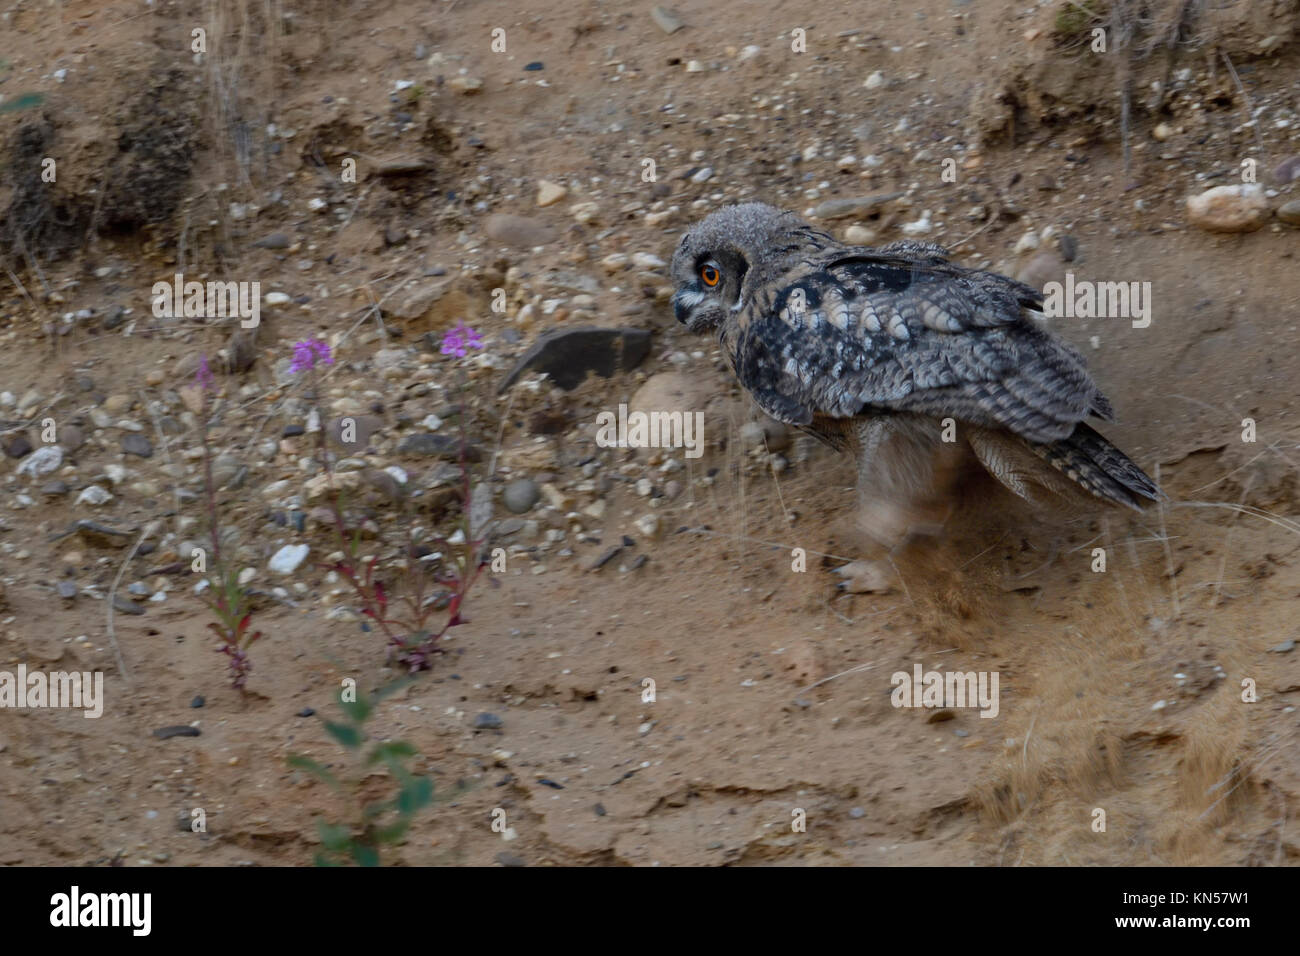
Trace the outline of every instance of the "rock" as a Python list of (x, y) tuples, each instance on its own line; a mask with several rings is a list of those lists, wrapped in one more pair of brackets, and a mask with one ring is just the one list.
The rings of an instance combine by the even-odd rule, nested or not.
[[(407, 455), (432, 457), (459, 462), (461, 454), (461, 439), (457, 436), (442, 435), (430, 433), (416, 433), (404, 437), (397, 446), (397, 453)], [(479, 462), (482, 457), (480, 450), (473, 442), (466, 441), (464, 452), (466, 462)]]
[(877, 70), (870, 74), (864, 82), (863, 86), (867, 89), (877, 89), (885, 85), (885, 78), (882, 71)]
[(650, 16), (661, 30), (670, 35), (683, 27), (684, 23), (674, 12), (662, 6), (654, 6), (650, 12)]
[(92, 484), (86, 487), (78, 496), (75, 502), (77, 504), (88, 504), (92, 506), (98, 506), (106, 503), (113, 498), (112, 494), (100, 486)]
[(125, 614), (137, 616), (145, 614), (145, 610), (142, 606), (123, 594), (118, 593), (114, 595), (112, 602), (112, 607), (117, 611)]
[(570, 208), (570, 212), (573, 218), (580, 224), (589, 224), (597, 220), (600, 215), (600, 207), (598, 203), (593, 201), (574, 204)]
[(19, 459), (28, 455), (33, 449), (32, 443), (25, 434), (18, 433), (6, 437), (2, 440), (5, 455), (10, 458)]
[(1300, 226), (1300, 199), (1289, 201), (1278, 208), (1276, 212), (1277, 217), (1282, 221), (1291, 225), (1295, 225)]
[(122, 548), (127, 546), (134, 540), (135, 536), (132, 532), (111, 527), (84, 518), (74, 523), (65, 534), (75, 534), (82, 539), (94, 545), (102, 547)]
[(556, 230), (548, 224), (532, 218), (502, 213), (498, 213), (489, 216), (485, 222), (483, 228), (486, 235), (495, 242), (518, 248), (529, 248), (545, 245), (555, 240), (558, 235)]
[(1269, 649), (1272, 653), (1290, 653), (1296, 648), (1296, 642), (1292, 639), (1288, 639)]
[(385, 425), (383, 418), (373, 415), (350, 415), (337, 417), (326, 425), (326, 438), (331, 445), (351, 454), (359, 454), (369, 446), (373, 435), (383, 429)]
[(497, 863), (504, 867), (527, 867), (526, 861), (522, 857), (506, 851), (502, 851), (496, 854), (495, 859)]
[(60, 479), (56, 479), (42, 485), (40, 489), (40, 493), (48, 497), (60, 497), (68, 494), (71, 489), (67, 482)]
[(1232, 233), (1252, 231), (1264, 225), (1270, 214), (1269, 206), (1262, 187), (1256, 183), (1244, 183), (1235, 185), (1215, 187), (1196, 196), (1189, 197), (1186, 202), (1188, 218), (1192, 224), (1207, 231)]
[(1274, 181), (1280, 185), (1286, 185), (1300, 178), (1300, 155), (1290, 157), (1279, 164), (1272, 173)]
[(103, 409), (111, 415), (120, 415), (124, 413), (132, 406), (133, 402), (131, 396), (123, 393), (117, 393), (107, 397), (102, 404)]
[(273, 232), (252, 243), (252, 247), (259, 248), (273, 249), (275, 250), (288, 248), (291, 244), (291, 240), (289, 236), (282, 232)]
[(530, 510), (539, 499), (540, 491), (537, 484), (529, 479), (518, 479), (507, 485), (503, 494), (503, 501), (508, 510), (515, 514), (523, 514)]
[(465, 95), (471, 95), (479, 93), (483, 88), (484, 84), (482, 79), (470, 76), (457, 76), (449, 80), (447, 84), (450, 88)]
[(839, 219), (868, 213), (887, 203), (905, 195), (905, 191), (887, 191), (860, 197), (828, 200), (814, 207), (811, 214), (814, 219)]
[(123, 452), (145, 458), (151, 458), (154, 450), (148, 438), (141, 433), (129, 432), (122, 436), (121, 445)]
[(28, 456), (17, 468), (17, 474), (30, 474), (34, 477), (47, 475), (57, 470), (61, 467), (63, 460), (63, 449), (58, 445), (44, 445)]
[(564, 199), (568, 193), (567, 187), (547, 180), (541, 180), (538, 185), (538, 191), (536, 201), (536, 205), (543, 208), (554, 204)]
[(289, 574), (295, 571), (306, 557), (310, 549), (306, 544), (284, 545), (272, 556), (268, 563), (268, 569), (274, 573)]
[(846, 243), (853, 245), (870, 246), (877, 240), (877, 233), (873, 230), (859, 224), (855, 224), (850, 226), (845, 230), (843, 238)]
[(1060, 256), (1054, 250), (1044, 250), (1035, 255), (1017, 272), (1016, 279), (1036, 289), (1042, 290), (1048, 282), (1064, 280), (1065, 264)]
[(579, 327), (571, 329), (559, 329), (544, 333), (520, 359), (498, 388), (498, 394), (503, 393), (527, 371), (546, 373), (555, 384), (566, 391), (574, 390), (592, 371), (607, 379), (619, 371), (626, 372), (638, 366), (650, 351), (651, 333), (643, 329)]
[(473, 728), (477, 730), (492, 729), (499, 729), (503, 727), (503, 722), (502, 718), (495, 714), (488, 712), (481, 712), (475, 716), (473, 723)]
[(316, 713), (314, 709), (310, 707), (305, 707), (296, 713), (296, 716), (304, 718), (313, 716)]
[(653, 539), (659, 536), (661, 529), (661, 522), (659, 516), (654, 514), (647, 514), (635, 520), (634, 524), (640, 533), (646, 537)]
[(78, 593), (78, 588), (74, 581), (67, 579), (62, 579), (56, 583), (56, 591), (60, 598), (71, 601), (77, 597)]
[(153, 737), (163, 740), (169, 739), (175, 737), (196, 737), (202, 735), (199, 728), (186, 725), (174, 725), (155, 729), (152, 733)]
[(771, 419), (763, 421), (755, 421), (747, 423), (740, 428), (740, 438), (747, 448), (765, 448), (773, 452), (781, 451), (788, 447), (790, 443), (789, 430), (781, 423)]
[(85, 438), (84, 429), (77, 425), (71, 424), (59, 428), (59, 444), (67, 454), (72, 454), (84, 444)]
[(264, 297), (264, 301), (268, 306), (275, 307), (288, 304), (292, 302), (292, 297), (286, 293), (279, 291), (273, 291), (267, 293)]
[(1170, 125), (1162, 122), (1153, 128), (1151, 135), (1155, 139), (1160, 142), (1166, 141), (1173, 135), (1174, 131)]
[(196, 709), (204, 707), (206, 702), (204, 697), (201, 695), (197, 695), (190, 701), (190, 708)]

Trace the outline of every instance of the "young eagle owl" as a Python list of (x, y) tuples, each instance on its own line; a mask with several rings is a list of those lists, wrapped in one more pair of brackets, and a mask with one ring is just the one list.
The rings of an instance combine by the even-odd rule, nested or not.
[(1112, 408), (1089, 375), (1079, 352), (1040, 325), (1042, 294), (1008, 277), (953, 265), (942, 247), (902, 240), (878, 249), (846, 246), (788, 213), (761, 203), (747, 203), (715, 211), (684, 235), (672, 260), (675, 317), (694, 333), (714, 332), (739, 381), (768, 415), (856, 456), (863, 528), (882, 545), (895, 546), (910, 534), (942, 522), (962, 462), (972, 456), (1011, 491), (1035, 504), (1076, 495), (1080, 487), (1096, 497), (1138, 509), (1162, 493), (1136, 464), (1083, 421), (1090, 415), (1112, 421)]

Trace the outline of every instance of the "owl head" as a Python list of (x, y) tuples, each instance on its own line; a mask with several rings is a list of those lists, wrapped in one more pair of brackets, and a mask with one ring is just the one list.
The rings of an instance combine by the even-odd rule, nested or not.
[(792, 214), (762, 203), (748, 203), (724, 208), (711, 214), (684, 234), (672, 260), (671, 273), (676, 289), (672, 301), (676, 318), (693, 334), (718, 329), (731, 312), (739, 311), (744, 303), (745, 278), (757, 264), (779, 255), (789, 244), (789, 236), (804, 225)]

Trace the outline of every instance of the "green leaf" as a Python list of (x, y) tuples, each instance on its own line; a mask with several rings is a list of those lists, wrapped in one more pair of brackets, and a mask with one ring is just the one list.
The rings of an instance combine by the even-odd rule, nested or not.
[(330, 735), (344, 747), (354, 750), (360, 747), (362, 740), (361, 732), (356, 726), (331, 722), (325, 722), (325, 728)]
[(391, 844), (399, 842), (404, 836), (409, 826), (409, 820), (405, 819), (399, 819), (398, 821), (386, 827), (380, 828), (375, 834), (377, 840), (382, 843)]
[(318, 833), (325, 848), (332, 851), (339, 852), (345, 851), (352, 842), (351, 831), (349, 827), (343, 825), (333, 824), (318, 819), (317, 824)]
[(359, 726), (369, 717), (373, 710), (373, 705), (370, 699), (363, 694), (359, 694), (355, 701), (341, 701), (340, 704), (345, 714), (352, 723)]
[(340, 784), (336, 777), (327, 769), (315, 760), (301, 755), (291, 754), (286, 760), (291, 767), (309, 772), (329, 785), (336, 790), (340, 790)]
[(354, 843), (351, 849), (351, 853), (353, 857), (360, 866), (367, 867), (377, 867), (381, 864), (377, 849), (357, 843)]
[(433, 788), (432, 779), (425, 777), (417, 777), (401, 789), (397, 798), (397, 805), (400, 813), (409, 816), (430, 803), (433, 795)]
[(0, 104), (0, 113), (5, 113), (12, 112), (37, 106), (43, 102), (44, 98), (43, 94), (33, 92), (19, 95), (13, 99)]
[(413, 746), (407, 742), (398, 740), (381, 743), (373, 748), (366, 759), (366, 765), (372, 765), (381, 761), (388, 763), (394, 761), (415, 756), (417, 752)]

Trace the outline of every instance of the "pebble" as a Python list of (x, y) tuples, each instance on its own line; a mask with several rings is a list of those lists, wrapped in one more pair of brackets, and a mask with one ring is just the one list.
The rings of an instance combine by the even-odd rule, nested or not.
[(99, 485), (92, 484), (83, 489), (76, 499), (75, 504), (87, 504), (93, 506), (97, 506), (102, 505), (113, 499), (113, 495)]
[(15, 459), (20, 459), (30, 454), (33, 448), (31, 441), (24, 435), (20, 433), (4, 440), (4, 452), (7, 457)]
[(885, 78), (882, 71), (877, 70), (870, 74), (866, 79), (863, 84), (866, 89), (877, 89), (885, 85)]
[(153, 456), (153, 446), (147, 437), (137, 432), (129, 432), (121, 438), (121, 446), (124, 453), (148, 459)]
[(1291, 225), (1295, 225), (1300, 226), (1300, 199), (1289, 201), (1278, 208), (1276, 212), (1277, 217), (1282, 221)]
[(473, 728), (477, 730), (494, 729), (499, 729), (503, 727), (503, 722), (502, 718), (495, 714), (488, 712), (481, 712), (474, 717), (473, 724)]
[(537, 207), (547, 207), (563, 200), (568, 194), (568, 187), (546, 180), (539, 181), (536, 202)]
[(503, 494), (503, 501), (508, 510), (515, 514), (524, 514), (534, 506), (540, 497), (540, 490), (537, 484), (529, 479), (518, 479), (507, 485)]
[(58, 445), (43, 445), (28, 456), (17, 468), (17, 474), (30, 474), (36, 477), (47, 475), (55, 471), (62, 466), (63, 458), (63, 449)]
[(491, 215), (485, 220), (483, 228), (486, 235), (494, 241), (509, 246), (529, 248), (545, 245), (555, 240), (558, 236), (557, 231), (548, 224), (532, 218), (509, 214), (498, 213)]
[(645, 515), (637, 519), (634, 524), (638, 531), (647, 538), (657, 538), (661, 529), (661, 522), (658, 515), (651, 514)]
[(314, 709), (310, 707), (305, 707), (297, 712), (296, 716), (303, 718), (311, 717), (316, 713)]
[(68, 600), (74, 600), (78, 594), (78, 588), (74, 581), (67, 579), (63, 579), (56, 583), (56, 591), (61, 599)]
[(190, 701), (190, 707), (196, 709), (204, 707), (206, 702), (204, 697), (201, 695), (197, 695)]
[(685, 24), (674, 12), (663, 6), (656, 6), (651, 9), (650, 15), (658, 27), (667, 34), (671, 34), (682, 28)]
[(273, 572), (283, 574), (289, 574), (296, 570), (309, 553), (310, 547), (304, 543), (296, 545), (286, 545), (282, 547), (273, 555), (268, 563), (268, 569)]
[(815, 219), (836, 219), (862, 215), (870, 212), (887, 203), (905, 196), (904, 191), (886, 191), (859, 197), (827, 200), (814, 207), (809, 214)]
[(202, 734), (199, 728), (186, 725), (174, 725), (159, 728), (154, 730), (151, 734), (156, 738), (164, 740), (176, 737), (197, 737)]
[(1244, 183), (1235, 185), (1215, 187), (1198, 195), (1189, 197), (1186, 202), (1188, 219), (1191, 224), (1207, 231), (1233, 233), (1253, 231), (1263, 226), (1270, 215), (1269, 206), (1262, 187), (1256, 183)]
[(446, 83), (450, 88), (465, 95), (471, 95), (479, 93), (483, 88), (484, 84), (483, 80), (479, 78), (470, 76), (456, 76)]
[(289, 236), (282, 232), (273, 232), (252, 243), (253, 247), (271, 249), (275, 250), (288, 248), (291, 244), (291, 240)]

